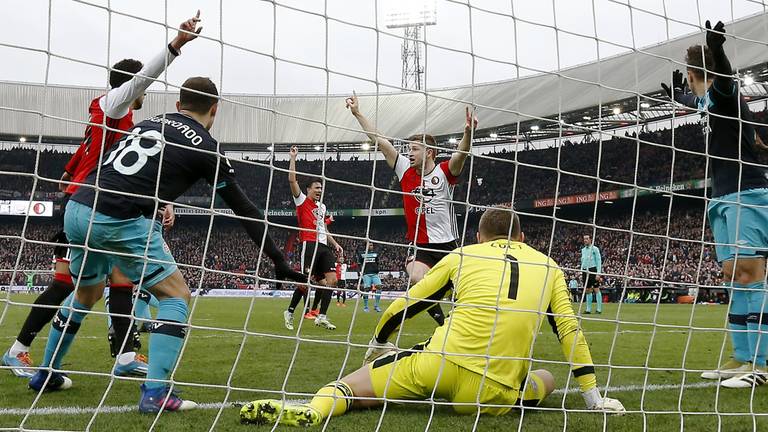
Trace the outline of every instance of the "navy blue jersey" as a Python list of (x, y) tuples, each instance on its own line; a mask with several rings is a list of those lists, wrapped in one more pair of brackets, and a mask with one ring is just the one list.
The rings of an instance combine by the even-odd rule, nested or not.
[(768, 187), (768, 179), (765, 165), (760, 165), (755, 145), (755, 127), (747, 122), (752, 120), (753, 116), (744, 98), (740, 96), (736, 82), (732, 78), (718, 77), (712, 84), (704, 97), (698, 99), (699, 108), (710, 113), (703, 119), (709, 124), (708, 151), (712, 184), (712, 197), (718, 197), (739, 191)]
[[(173, 202), (201, 178), (218, 189), (235, 184), (234, 171), (228, 160), (219, 153), (218, 144), (205, 127), (189, 116), (179, 113), (170, 113), (163, 116), (155, 116), (139, 123), (116, 145), (105, 155), (98, 178), (98, 187), (128, 194), (111, 193), (101, 189), (94, 207), (99, 212), (116, 218), (127, 219), (140, 216), (153, 217), (155, 210), (155, 196), (164, 201)], [(92, 207), (96, 190), (83, 185), (71, 198)], [(86, 180), (86, 184), (95, 184), (98, 170), (94, 170)]]
[(362, 274), (366, 275), (379, 273), (378, 255), (379, 254), (373, 251), (370, 251), (359, 254), (358, 261), (360, 265), (362, 270)]

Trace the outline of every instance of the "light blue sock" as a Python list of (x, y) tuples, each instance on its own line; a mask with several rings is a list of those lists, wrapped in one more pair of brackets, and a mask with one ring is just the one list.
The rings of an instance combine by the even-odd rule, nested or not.
[(364, 308), (368, 308), (368, 301), (369, 297), (368, 294), (364, 294), (363, 296), (363, 300)]
[(147, 320), (151, 319), (151, 314), (149, 310), (149, 303), (152, 297), (147, 293), (142, 292), (141, 294), (147, 294), (145, 295), (140, 295), (135, 301), (134, 312), (134, 316), (138, 318)]
[(155, 309), (158, 309), (159, 307), (159, 302), (157, 298), (153, 295), (150, 292), (150, 297), (149, 306)]
[[(103, 294), (105, 310), (107, 313), (106, 317), (107, 323), (107, 327), (109, 330), (112, 326), (112, 323), (111, 316), (109, 313), (110, 309), (109, 306), (110, 302), (110, 298), (109, 294), (110, 290), (109, 285), (104, 288)], [(69, 296), (72, 297), (74, 296), (74, 293)], [(67, 304), (66, 302), (65, 300), (65, 304)]]
[[(73, 299), (67, 299), (52, 321), (48, 339), (46, 345), (42, 367), (52, 366), (55, 369), (60, 369), (62, 361), (69, 349), (81, 324), (87, 313), (85, 312), (72, 311), (67, 307), (70, 305), (74, 308), (84, 310), (89, 310), (91, 309)], [(60, 339), (62, 343), (58, 347)]]
[(179, 356), (186, 332), (186, 327), (178, 324), (186, 324), (188, 316), (188, 307), (185, 301), (179, 298), (160, 299), (157, 321), (166, 321), (167, 323), (155, 323), (152, 328), (150, 336), (148, 373), (145, 385), (147, 389), (166, 387), (167, 383), (150, 381), (154, 380), (167, 380)]
[(766, 363), (766, 355), (768, 351), (768, 316), (765, 312), (768, 308), (764, 305), (766, 294), (765, 287), (762, 281), (745, 286), (752, 291), (746, 291), (748, 303), (748, 313), (746, 322), (750, 349), (750, 357), (754, 360), (754, 364), (759, 367), (765, 367)]
[(734, 359), (740, 362), (747, 362), (752, 360), (749, 339), (747, 332), (748, 298), (747, 292), (734, 283), (730, 288), (731, 300), (728, 318), (728, 327), (733, 348), (733, 355)]
[(374, 296), (374, 298), (375, 308), (379, 308), (380, 305), (381, 295), (379, 291), (378, 290)]
[(597, 291), (595, 294), (597, 305), (596, 309), (597, 311), (598, 312), (602, 312), (602, 296), (601, 292)]
[(591, 292), (586, 294), (586, 312), (591, 312), (592, 303), (593, 299), (593, 292), (592, 294)]

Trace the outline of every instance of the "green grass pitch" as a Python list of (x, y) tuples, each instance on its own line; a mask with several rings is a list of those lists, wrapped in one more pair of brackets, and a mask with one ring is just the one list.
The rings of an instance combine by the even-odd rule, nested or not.
[[(659, 430), (722, 430), (727, 431), (768, 430), (768, 389), (744, 390), (719, 389), (693, 372), (683, 373), (682, 369), (715, 368), (723, 346), (726, 306), (701, 306), (679, 305), (606, 305), (603, 315), (592, 315), (582, 323), (596, 363), (599, 385), (611, 387), (610, 395), (620, 399), (631, 413), (621, 416), (565, 411), (584, 408), (578, 392), (552, 394), (539, 410), (514, 411), (502, 417), (457, 416), (447, 405), (423, 403), (403, 405), (388, 404), (382, 417), (382, 410), (358, 411), (330, 421), (326, 430), (339, 431), (467, 431), (559, 430), (580, 431), (608, 430), (623, 431)], [(271, 428), (239, 425), (237, 408), (221, 402), (245, 401), (267, 397), (278, 397), (283, 387), (291, 398), (306, 399), (320, 386), (359, 366), (365, 349), (354, 345), (368, 342), (379, 314), (362, 312), (360, 304), (354, 317), (355, 299), (345, 309), (332, 304), (329, 316), (339, 327), (333, 332), (317, 328), (309, 321), (303, 321), (299, 340), (282, 326), (282, 311), (289, 300), (285, 299), (202, 298), (196, 302), (192, 316), (193, 325), (229, 330), (192, 329), (176, 377), (185, 397), (206, 404), (206, 409), (161, 415), (155, 426), (159, 431), (267, 430)], [(104, 316), (91, 316), (86, 320), (65, 364), (75, 385), (69, 391), (44, 394), (35, 405), (36, 411), (26, 414), (37, 395), (26, 388), (26, 381), (15, 377), (8, 370), (0, 370), (0, 430), (30, 429), (136, 431), (149, 429), (156, 416), (141, 415), (134, 411), (139, 396), (138, 382), (76, 373), (81, 370), (107, 374), (112, 364), (105, 338), (106, 330)], [(565, 365), (545, 364), (547, 360), (562, 361), (560, 346), (545, 323), (535, 349), (536, 366), (552, 369), (562, 390), (569, 373)], [(0, 349), (5, 350), (12, 342), (28, 309), (24, 306), (6, 304), (4, 295), (0, 307)], [(432, 332), (432, 320), (421, 315), (405, 325), (400, 345), (406, 348), (425, 339)], [(31, 351), (34, 359), (40, 361), (45, 340), (41, 336)], [(35, 297), (21, 294), (10, 297), (16, 302), (30, 302)], [(674, 327), (690, 325), (696, 330), (690, 331)], [(239, 332), (247, 322), (248, 337)], [(103, 412), (93, 413), (103, 399)]]

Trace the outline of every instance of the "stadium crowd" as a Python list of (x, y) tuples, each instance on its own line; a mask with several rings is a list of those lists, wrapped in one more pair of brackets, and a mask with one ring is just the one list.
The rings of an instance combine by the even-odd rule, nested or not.
[[(466, 181), (471, 170), (465, 169), (455, 193), (455, 200), (475, 204), (498, 203), (524, 199), (542, 198), (596, 192), (599, 178), (601, 191), (629, 188), (633, 185), (647, 186), (704, 178), (705, 163), (703, 131), (700, 123), (680, 125), (675, 130), (664, 129), (601, 140), (586, 138), (579, 144), (564, 141), (564, 146), (515, 152), (501, 151), (471, 158), (473, 182)], [(384, 161), (326, 159), (307, 161), (300, 157), (297, 169), (306, 178), (324, 173), (327, 180), (324, 199), (330, 209), (367, 208), (373, 199), (373, 208), (390, 208), (402, 205), (399, 187), (393, 172)], [(34, 150), (0, 151), (0, 196), (30, 197), (33, 186), (33, 177), (17, 173), (31, 173), (36, 171), (41, 178), (35, 187), (37, 195), (56, 192), (59, 184), (45, 179), (58, 179), (70, 155), (52, 151), (40, 152), (39, 157)], [(246, 160), (234, 163), (238, 177), (252, 199), (261, 206), (265, 206), (269, 189), (269, 208), (291, 208), (292, 204), (287, 179), (287, 162)], [(189, 203), (204, 203), (210, 201), (211, 187), (201, 181), (180, 200)], [(489, 175), (501, 172), (506, 175)]]
[[(688, 208), (674, 210), (671, 215), (662, 209), (635, 212), (633, 218), (629, 212), (598, 214), (595, 232), (588, 217), (581, 220), (557, 220), (554, 225), (551, 216), (528, 216), (521, 219), (527, 243), (539, 250), (550, 254), (566, 271), (567, 275), (579, 278), (579, 261), (583, 234), (593, 235), (603, 257), (606, 288), (658, 286), (661, 281), (665, 284), (717, 286), (719, 279), (719, 267), (714, 256), (709, 229), (703, 225), (702, 209)], [(193, 288), (242, 288), (254, 285), (259, 251), (255, 244), (243, 240), (243, 233), (238, 223), (230, 220), (214, 222), (209, 233), (208, 218), (186, 216), (177, 219), (176, 226), (166, 233), (166, 241)], [(22, 242), (22, 222), (7, 223), (1, 228), (0, 249), (0, 284), (8, 284), (14, 268), (18, 269), (16, 283), (23, 286), (26, 272), (36, 272), (35, 284), (44, 285), (51, 266), (51, 247), (36, 241), (46, 241), (56, 232), (56, 224), (50, 221), (40, 222), (34, 218), (27, 225)], [(382, 271), (399, 272), (403, 271), (408, 249), (399, 222), (374, 220), (369, 235), (381, 257), (380, 266)], [(350, 221), (335, 227), (336, 237), (345, 250), (344, 261), (348, 263), (350, 272), (358, 271), (357, 256), (365, 247), (365, 219), (360, 225)], [(298, 265), (300, 246), (294, 231), (274, 227), (271, 232), (291, 263)], [(386, 289), (405, 289), (406, 281), (401, 276), (385, 280)], [(258, 274), (263, 277), (273, 274), (270, 260), (261, 260)], [(465, 238), (467, 244), (474, 242), (474, 229), (468, 228)], [(21, 259), (16, 267), (17, 256)]]
[[(456, 190), (455, 199), (476, 204), (492, 204), (538, 198), (588, 193), (596, 191), (599, 182), (602, 191), (626, 188), (634, 184), (646, 186), (703, 178), (705, 174), (704, 140), (700, 123), (601, 141), (586, 139), (579, 144), (567, 142), (561, 147), (514, 152), (501, 151), (481, 157), (473, 156), (472, 183), (463, 178)], [(593, 234), (597, 245), (602, 248), (606, 286), (656, 286), (660, 282), (717, 286), (719, 269), (712, 251), (709, 229), (703, 218), (703, 200), (697, 205), (676, 208), (671, 212), (653, 207), (598, 213), (595, 233), (589, 216), (570, 222), (558, 220), (553, 229), (552, 217), (526, 217), (523, 222), (527, 241), (539, 250), (549, 253), (574, 277), (577, 273), (582, 234)], [(187, 276), (191, 287), (235, 288), (254, 284), (258, 249), (242, 241), (243, 236), (236, 221), (217, 220), (207, 237), (209, 219), (184, 216), (166, 236), (167, 242)], [(330, 209), (363, 208), (373, 204), (374, 208), (402, 207), (397, 179), (383, 161), (341, 160), (299, 161), (299, 171), (311, 174), (325, 173), (327, 179), (324, 200)], [(58, 179), (70, 154), (17, 149), (0, 152), (0, 197), (23, 199), (31, 195), (34, 178), (17, 173), (37, 172), (36, 197), (44, 196), (53, 199), (58, 184), (42, 178)], [(21, 241), (20, 237), (23, 224), (15, 220), (0, 227), (0, 265), (0, 285), (9, 283), (14, 268), (38, 272), (35, 283), (43, 285), (50, 266), (51, 246)], [(274, 161), (272, 177), (270, 162), (246, 161), (234, 164), (246, 192), (261, 206), (280, 209), (292, 207), (286, 172), (287, 162)], [(369, 234), (380, 253), (382, 271), (403, 271), (407, 251), (401, 219), (397, 217), (373, 219)], [(334, 223), (330, 228), (346, 251), (344, 259), (354, 273), (357, 253), (363, 250), (365, 243), (357, 237), (365, 237), (367, 219), (346, 219)], [(291, 262), (296, 263), (298, 247), (295, 231), (274, 227), (271, 231)], [(53, 222), (30, 219), (24, 238), (36, 241), (47, 241), (58, 227)], [(200, 183), (179, 201), (209, 206), (211, 187)], [(388, 279), (388, 288), (405, 289), (406, 281), (402, 278)], [(258, 273), (262, 276), (271, 274), (271, 262), (264, 259)], [(473, 222), (465, 235), (467, 244), (474, 241)], [(296, 223), (291, 217), (277, 220), (288, 227)], [(16, 283), (23, 284), (24, 272), (17, 274)]]

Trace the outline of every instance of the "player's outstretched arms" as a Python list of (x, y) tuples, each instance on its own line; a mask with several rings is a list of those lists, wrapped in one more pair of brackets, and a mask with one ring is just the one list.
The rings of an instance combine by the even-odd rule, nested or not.
[(384, 156), (390, 168), (394, 168), (398, 157), (398, 153), (393, 144), (379, 133), (367, 118), (360, 112), (358, 99), (355, 92), (353, 90), (353, 95), (345, 100), (347, 108), (357, 120), (359, 124), (368, 136), (370, 140), (376, 144)]
[(672, 87), (670, 87), (665, 83), (661, 83), (662, 88), (670, 99), (685, 106), (692, 108), (698, 108), (698, 98), (689, 90), (687, 80), (683, 77), (683, 73), (679, 70), (675, 70), (672, 75)]
[(473, 131), (476, 130), (478, 123), (478, 119), (474, 116), (469, 107), (465, 107), (466, 121), (464, 127), (464, 133), (462, 139), (459, 144), (456, 151), (452, 154), (448, 165), (452, 175), (455, 176), (459, 176), (462, 172), (465, 161), (469, 154), (471, 147)]
[(276, 279), (289, 279), (298, 282), (307, 282), (307, 276), (299, 272), (292, 270), (286, 261), (282, 253), (275, 244), (272, 238), (268, 233), (264, 237), (265, 229), (265, 222), (259, 221), (264, 219), (264, 215), (256, 206), (245, 194), (237, 183), (230, 180), (222, 187), (216, 190), (217, 193), (225, 202), (236, 215), (248, 218), (249, 219), (239, 219), (249, 236), (256, 244), (261, 245), (263, 238), (262, 252), (272, 260), (275, 266)]
[(118, 87), (110, 90), (105, 97), (100, 100), (101, 106), (107, 117), (118, 119), (127, 115), (129, 108), (134, 101), (145, 93), (147, 89), (175, 58), (180, 55), (181, 48), (187, 43), (195, 39), (202, 32), (202, 27), (197, 28), (197, 24), (201, 21), (199, 9), (196, 15), (181, 24), (177, 36), (159, 53), (153, 58), (132, 78)]

